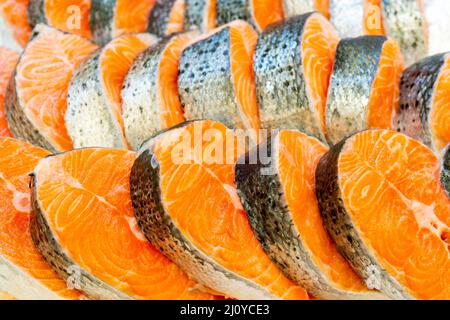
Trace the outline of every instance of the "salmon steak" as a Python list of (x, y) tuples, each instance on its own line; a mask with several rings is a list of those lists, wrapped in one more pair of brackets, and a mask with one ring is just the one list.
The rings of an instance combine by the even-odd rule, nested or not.
[(182, 124), (162, 133), (147, 141), (140, 150), (131, 174), (131, 197), (138, 223), (147, 238), (162, 252), (200, 283), (229, 297), (239, 299), (307, 299), (308, 295), (304, 289), (286, 278), (266, 254), (252, 231), (234, 185), (234, 167), (239, 155), (243, 154), (245, 146), (232, 131), (219, 122), (208, 120), (199, 120)]
[(216, 24), (216, 4), (217, 0), (185, 0), (186, 2), (185, 30), (198, 29), (204, 32), (207, 32), (215, 28)]
[(197, 290), (200, 286), (194, 282), (179, 268), (155, 249), (145, 238), (138, 228), (131, 203), (129, 180), (131, 168), (136, 158), (135, 153), (126, 150), (95, 148), (86, 148), (51, 156), (41, 160), (34, 170), (32, 185), (32, 205), (34, 214), (31, 226), (32, 237), (37, 248), (43, 256), (61, 277), (71, 282), (89, 297), (95, 299), (210, 299), (214, 297), (203, 291)]
[(113, 40), (95, 54), (81, 64), (76, 71), (71, 80), (68, 92), (67, 106), (65, 121), (69, 135), (75, 148), (90, 147), (100, 147), (123, 148), (128, 149), (128, 144), (125, 137), (124, 128), (124, 122), (122, 116), (122, 106), (121, 91), (126, 76), (132, 64), (138, 55), (149, 47), (157, 42), (157, 38), (149, 34), (130, 34), (118, 37)]
[(165, 39), (144, 51), (133, 63), (125, 79), (121, 95), (123, 103), (122, 116), (123, 114), (125, 134), (131, 149), (138, 150), (143, 142), (155, 135), (158, 131), (172, 127), (184, 121), (184, 113), (178, 92), (178, 74), (180, 58), (183, 50), (197, 39), (197, 33), (193, 32), (183, 33)]
[(47, 151), (24, 142), (7, 137), (8, 138), (0, 138), (0, 149), (2, 154), (0, 160), (0, 219), (0, 291), (17, 299), (39, 299), (43, 300), (54, 299), (75, 299), (80, 298), (81, 294), (74, 290), (69, 289), (67, 285), (46, 263), (34, 246), (29, 229), (31, 218), (31, 194), (29, 188), (29, 175), (40, 160), (48, 155)]
[(327, 11), (330, 17), (330, 21), (337, 30), (340, 36), (345, 37), (355, 37), (365, 35), (385, 35), (382, 12), (382, 0), (328, 0)]
[(27, 15), (27, 9), (29, 4), (29, 0), (0, 0), (0, 46), (6, 47), (14, 50), (19, 51), (26, 45), (30, 38), (31, 34), (31, 27), (30, 27)]
[(259, 109), (257, 101), (252, 59), (257, 40), (257, 34), (249, 24), (241, 20), (237, 20), (214, 30), (198, 41), (190, 45), (181, 53), (178, 82), (178, 89), (181, 103), (184, 108), (186, 120), (209, 119), (219, 121), (231, 128), (247, 129), (254, 140), (258, 139), (260, 125), (259, 120)]
[(407, 66), (419, 60), (427, 55), (428, 51), (428, 25), (426, 20), (426, 16), (424, 4), (424, 0), (382, 0), (382, 14), (384, 21), (385, 30), (387, 35), (397, 40), (401, 48)]
[(258, 32), (262, 31), (268, 26), (273, 23), (283, 21), (284, 17), (283, 0), (216, 0), (216, 23), (218, 27), (229, 23), (235, 20), (243, 20), (248, 22), (254, 26)]
[(450, 299), (450, 200), (440, 183), (440, 162), (431, 150), (420, 142), (400, 133), (393, 131), (380, 129), (371, 129), (356, 134), (334, 146), (319, 162), (316, 172), (316, 194), (324, 224), (339, 250), (370, 288), (379, 290), (394, 299)]
[(22, 139), (51, 151), (64, 151), (72, 149), (73, 144), (68, 134), (64, 119), (67, 106), (67, 96), (70, 79), (78, 66), (86, 59), (97, 50), (97, 46), (86, 39), (76, 35), (66, 33), (41, 24), (35, 28), (33, 37), (20, 57), (13, 78), (10, 82), (5, 99), (5, 109), (10, 129), (16, 138)]
[(29, 0), (28, 10), (27, 13), (29, 19), (29, 23), (32, 29), (33, 28), (40, 23), (48, 25), (55, 28), (66, 32), (73, 33), (86, 38), (91, 39), (92, 35), (90, 23), (91, 0)]
[(261, 127), (267, 129), (291, 129), (300, 130), (321, 140), (326, 142), (325, 110), (327, 93), (337, 45), (339, 38), (331, 25), (324, 17), (317, 13), (308, 13), (288, 20), (282, 24), (275, 24), (266, 29), (259, 38), (254, 55), (254, 68), (256, 79), (257, 96), (260, 109)]
[(5, 97), (8, 87), (9, 82), (14, 72), (17, 62), (19, 58), (19, 54), (15, 51), (6, 48), (0, 47), (0, 137), (7, 136), (12, 136), (12, 133), (10, 132), (6, 118), (4, 104), (5, 106)]
[(183, 32), (185, 27), (186, 13), (186, 0), (155, 0), (155, 3), (153, 9), (150, 14), (148, 25), (148, 32), (159, 36), (163, 36), (181, 32)]
[(432, 56), (424, 59), (411, 66), (405, 70), (401, 78), (400, 99), (400, 111), (398, 123), (398, 131), (402, 132), (424, 143), (430, 147), (440, 156), (442, 156), (443, 150), (450, 142), (450, 99), (449, 95), (450, 79), (450, 54), (445, 53)]
[[(325, 299), (373, 299), (383, 297), (379, 293), (368, 290), (359, 277), (339, 253), (324, 227), (315, 194), (315, 169), (320, 159), (329, 149), (317, 139), (297, 131), (281, 130), (278, 134), (251, 151), (237, 164), (235, 179), (239, 195), (251, 226), (266, 253), (288, 277), (301, 285), (316, 298)], [(264, 154), (264, 150), (270, 151), (271, 162), (266, 164), (260, 156)]]
[(93, 36), (96, 42), (103, 45), (109, 42), (113, 39), (119, 36), (130, 33), (141, 33), (146, 32), (149, 26), (149, 19), (156, 0), (91, 0), (90, 23)]
[(399, 93), (400, 80), (404, 66), (403, 58), (398, 45), (395, 40), (380, 36), (363, 36), (359, 37), (343, 39), (338, 45), (329, 87), (325, 113), (328, 143), (336, 144), (345, 138), (355, 133), (369, 128), (396, 129), (400, 106), (399, 101), (400, 91)]

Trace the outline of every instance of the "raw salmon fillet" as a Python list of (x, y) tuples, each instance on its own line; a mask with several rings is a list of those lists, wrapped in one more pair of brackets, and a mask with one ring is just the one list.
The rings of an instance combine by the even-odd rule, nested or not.
[(200, 283), (232, 298), (245, 299), (308, 299), (306, 291), (286, 278), (266, 254), (252, 231), (234, 185), (234, 166), (245, 145), (239, 141), (232, 131), (218, 122), (206, 120), (184, 123), (149, 140), (141, 148), (131, 173), (131, 195), (138, 223), (149, 240), (160, 250)]
[[(236, 182), (239, 194), (253, 230), (269, 256), (287, 276), (307, 289), (315, 298), (328, 299), (374, 299), (384, 297), (377, 292), (368, 290), (359, 277), (339, 252), (323, 225), (315, 193), (315, 169), (321, 157), (328, 151), (327, 147), (316, 139), (297, 131), (282, 130), (268, 141), (261, 144), (239, 161), (236, 167)], [(265, 163), (261, 156), (266, 154), (271, 150), (271, 163)], [(259, 159), (251, 163), (251, 159)]]
[(12, 136), (12, 133), (10, 132), (6, 118), (4, 105), (5, 103), (5, 96), (9, 82), (14, 72), (17, 62), (19, 58), (19, 54), (12, 50), (5, 48), (0, 47), (0, 136)]
[(0, 226), (0, 279), (0, 290), (19, 299), (76, 299), (80, 297), (80, 292), (68, 289), (66, 284), (46, 263), (34, 246), (29, 229), (31, 217), (31, 196), (29, 188), (29, 175), (40, 159), (48, 155), (47, 151), (11, 138), (0, 138)]
[(369, 288), (378, 289), (394, 299), (450, 299), (450, 199), (440, 183), (440, 162), (431, 150), (419, 142), (403, 134), (387, 130), (372, 129), (357, 133), (333, 147), (319, 162), (316, 173), (316, 193), (324, 223), (339, 249), (364, 280)]
[(73, 145), (67, 131), (64, 119), (67, 106), (67, 96), (70, 79), (78, 66), (96, 50), (97, 46), (86, 39), (73, 34), (68, 34), (44, 25), (38, 25), (34, 31), (34, 36), (20, 57), (13, 80), (10, 84), (6, 98), (5, 105), (6, 113), (11, 131), (15, 137), (26, 140), (51, 151), (63, 151), (72, 149)]
[(212, 299), (212, 295), (196, 289), (201, 288), (175, 265), (156, 250), (145, 238), (138, 228), (131, 205), (129, 180), (131, 168), (136, 158), (134, 152), (113, 149), (87, 148), (72, 151), (48, 157), (39, 162), (33, 173), (33, 210), (35, 216), (31, 228), (36, 247), (63, 278), (73, 281), (81, 291), (91, 298), (103, 299)]

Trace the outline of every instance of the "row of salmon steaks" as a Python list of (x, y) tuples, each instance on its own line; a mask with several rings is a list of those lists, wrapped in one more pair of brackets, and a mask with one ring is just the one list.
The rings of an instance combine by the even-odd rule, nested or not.
[[(450, 295), (450, 272), (449, 245), (450, 201), (445, 189), (449, 180), (449, 57), (446, 53), (427, 58), (405, 69), (398, 43), (383, 36), (366, 36), (341, 40), (329, 22), (318, 12), (294, 17), (283, 23), (271, 26), (258, 36), (250, 24), (237, 20), (206, 33), (188, 32), (161, 39), (149, 34), (122, 35), (100, 48), (87, 39), (39, 24), (21, 56), (5, 49), (1, 50), (5, 116), (0, 118), (4, 134), (18, 137), (0, 139), (0, 196), (4, 199), (0, 212), (0, 290), (16, 298), (171, 299), (305, 299), (313, 297), (323, 299), (448, 299)], [(260, 145), (250, 150), (234, 129), (246, 129), (251, 143)], [(278, 129), (265, 138), (262, 129)]]

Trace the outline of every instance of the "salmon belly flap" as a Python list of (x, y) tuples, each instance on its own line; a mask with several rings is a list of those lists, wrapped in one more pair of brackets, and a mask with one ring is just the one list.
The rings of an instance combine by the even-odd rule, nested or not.
[(131, 168), (136, 157), (132, 151), (102, 148), (85, 148), (56, 155), (42, 159), (33, 171), (33, 210), (36, 217), (31, 226), (34, 242), (40, 252), (63, 278), (71, 281), (91, 299), (213, 299), (212, 295), (196, 289), (201, 288), (173, 263), (155, 249), (140, 231), (133, 214), (129, 190), (129, 179)]
[(82, 296), (78, 291), (69, 289), (67, 285), (47, 264), (36, 249), (33, 243), (29, 228), (32, 219), (31, 208), (31, 195), (29, 187), (29, 175), (41, 158), (48, 156), (49, 152), (24, 142), (7, 137), (8, 138), (0, 138), (0, 149), (2, 154), (0, 158), (0, 273), (0, 290), (13, 297), (19, 299), (77, 299)]
[(402, 134), (387, 130), (371, 129), (354, 135), (336, 145), (320, 160), (316, 173), (316, 192), (322, 216), (326, 227), (339, 250), (363, 279), (369, 288), (377, 289), (394, 299), (450, 299), (450, 265), (448, 236), (450, 223), (450, 200), (440, 182), (440, 162), (430, 149), (419, 142)]
[[(162, 252), (200, 283), (229, 297), (241, 299), (308, 299), (306, 291), (286, 278), (265, 253), (252, 231), (238, 196), (234, 183), (234, 167), (238, 156), (243, 153), (244, 144), (239, 143), (232, 130), (217, 122), (209, 120), (187, 122), (152, 138), (141, 147), (131, 173), (131, 196), (138, 223), (150, 241)], [(192, 198), (193, 191), (197, 196)]]

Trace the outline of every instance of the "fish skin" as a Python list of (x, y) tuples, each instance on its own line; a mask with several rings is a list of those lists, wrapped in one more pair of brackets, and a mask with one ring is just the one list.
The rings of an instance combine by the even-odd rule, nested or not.
[(382, 0), (382, 8), (385, 27), (388, 35), (397, 40), (402, 50), (407, 66), (419, 60), (427, 55), (428, 48), (428, 40), (426, 36), (426, 22), (421, 11), (419, 3), (422, 0)]
[(95, 42), (101, 45), (105, 45), (112, 40), (115, 36), (114, 31), (115, 27), (114, 23), (115, 9), (117, 0), (91, 0), (90, 20), (90, 24), (93, 38)]
[(441, 182), (448, 195), (450, 196), (450, 145), (449, 145), (444, 153), (443, 158), (442, 167), (441, 178)]
[[(340, 154), (349, 138), (347, 138), (334, 146), (320, 160), (316, 170), (316, 195), (324, 224), (335, 243), (339, 251), (371, 289), (376, 289), (381, 291), (391, 298), (401, 300), (413, 298), (401, 285), (395, 278), (391, 277), (387, 271), (377, 263), (373, 253), (368, 249), (354, 225), (343, 204), (343, 198), (340, 191), (339, 185), (338, 162)], [(380, 286), (379, 288), (373, 288), (373, 280), (375, 277)]]
[(285, 17), (287, 18), (303, 14), (314, 11), (316, 10), (314, 2), (314, 0), (283, 0), (282, 3), (284, 11)]
[[(51, 152), (56, 152), (58, 151), (55, 146), (50, 143), (35, 127), (33, 123), (28, 118), (23, 109), (19, 100), (19, 96), (15, 84), (16, 70), (9, 83), (5, 97), (5, 113), (9, 128), (14, 137), (27, 141), (34, 145), (38, 146)], [(38, 33), (34, 33), (33, 38)]]
[[(123, 144), (121, 130), (110, 111), (110, 107), (101, 84), (100, 73), (100, 59), (102, 52), (100, 48), (96, 53), (79, 67), (73, 76), (68, 90), (67, 107), (65, 118), (68, 132), (72, 139), (75, 148), (79, 148), (95, 146), (99, 146), (115, 148), (128, 148)], [(86, 128), (87, 122), (90, 122), (89, 126), (93, 127), (100, 128), (102, 133), (101, 137), (86, 134), (81, 131)], [(85, 114), (96, 115), (96, 117), (92, 116), (84, 117), (83, 122), (80, 122), (76, 114)], [(103, 115), (109, 114), (107, 120), (104, 115), (101, 118), (102, 122), (98, 122), (99, 114)]]
[(327, 136), (329, 144), (334, 144), (338, 142), (352, 134), (366, 129), (366, 123), (370, 93), (376, 76), (383, 46), (387, 39), (385, 36), (362, 36), (357, 38), (343, 39), (338, 45), (329, 87), (326, 110), (326, 116)]
[(433, 148), (433, 144), (431, 139), (432, 135), (429, 125), (429, 119), (434, 91), (434, 87), (448, 54), (437, 54), (426, 58), (410, 66), (403, 72), (400, 85), (400, 108), (397, 131), (402, 132), (422, 142), (428, 146)]
[(198, 29), (203, 30), (205, 15), (207, 4), (207, 0), (186, 0), (186, 7), (185, 30), (191, 30)]
[(274, 24), (265, 30), (260, 36), (255, 50), (254, 65), (258, 102), (260, 107), (261, 127), (267, 129), (273, 128), (280, 129), (296, 129), (325, 141), (325, 137), (320, 127), (321, 122), (308, 97), (306, 81), (303, 75), (301, 45), (304, 28), (308, 19), (314, 13), (309, 13), (289, 19), (287, 22)]
[[(159, 164), (155, 163), (152, 151), (152, 140), (159, 138), (157, 136), (145, 143), (139, 152), (139, 156), (133, 166), (130, 179), (131, 197), (137, 220), (148, 240), (162, 253), (168, 257), (199, 283), (212, 288), (219, 286), (226, 289), (222, 293), (234, 298), (238, 295), (242, 299), (255, 299), (262, 300), (279, 298), (270, 293), (267, 289), (235, 273), (224, 268), (198, 249), (186, 238), (172, 220), (170, 216), (163, 207), (161, 199)], [(189, 121), (173, 128), (183, 127), (193, 122)]]
[(158, 36), (162, 36), (166, 35), (167, 26), (169, 22), (171, 11), (176, 1), (177, 0), (156, 0), (153, 8), (150, 14), (148, 26), (148, 32), (154, 34)]
[(196, 42), (184, 50), (181, 57), (180, 62), (178, 85), (180, 99), (185, 111), (185, 116), (187, 120), (204, 119), (210, 119), (219, 121), (231, 128), (242, 127), (238, 112), (240, 108), (237, 102), (237, 97), (234, 91), (231, 68), (230, 27), (227, 26), (206, 39)]
[(218, 26), (224, 25), (228, 23), (238, 19), (246, 21), (252, 24), (252, 26), (255, 26), (250, 10), (250, 0), (219, 0), (216, 4), (216, 20)]
[[(130, 145), (133, 150), (137, 150), (145, 140), (149, 139), (160, 130), (158, 107), (158, 85), (157, 85), (159, 65), (163, 51), (170, 42), (170, 38), (166, 38), (157, 44), (149, 48), (139, 55), (132, 65), (125, 79), (121, 95), (123, 103), (123, 115), (125, 130), (125, 134)], [(145, 126), (136, 126), (137, 122), (141, 123)]]
[(355, 37), (360, 36), (366, 34), (363, 26), (364, 14), (364, 0), (330, 0), (329, 10), (330, 12), (330, 21), (336, 29), (341, 37)]
[(48, 24), (48, 21), (45, 12), (45, 1), (47, 0), (33, 0), (29, 2), (27, 12), (28, 22), (32, 30), (37, 24), (41, 23)]
[[(236, 166), (235, 182), (237, 186), (237, 190), (251, 226), (265, 252), (287, 277), (299, 284), (315, 297), (321, 299), (379, 299), (382, 294), (375, 292), (359, 293), (337, 289), (323, 274), (312, 259), (313, 255), (301, 238), (299, 231), (295, 226), (292, 214), (288, 207), (278, 172), (272, 175), (263, 174), (263, 170), (269, 166), (260, 163), (257, 147), (242, 157)], [(272, 147), (277, 141), (275, 137), (265, 143), (264, 149), (268, 151), (268, 157), (274, 159), (272, 152)], [(258, 159), (257, 164), (251, 164), (250, 159)]]
[(78, 276), (78, 284), (82, 292), (92, 299), (105, 300), (128, 300), (132, 298), (105, 283), (89, 273), (85, 270), (77, 265), (67, 254), (64, 248), (59, 244), (57, 239), (53, 235), (50, 229), (49, 224), (41, 208), (37, 195), (37, 184), (39, 183), (35, 175), (31, 175), (31, 193), (32, 197), (31, 202), (33, 214), (30, 224), (30, 230), (33, 241), (37, 249), (48, 263), (61, 278), (67, 281), (74, 275), (74, 271), (71, 272), (71, 268), (76, 267), (79, 272), (76, 276)]

